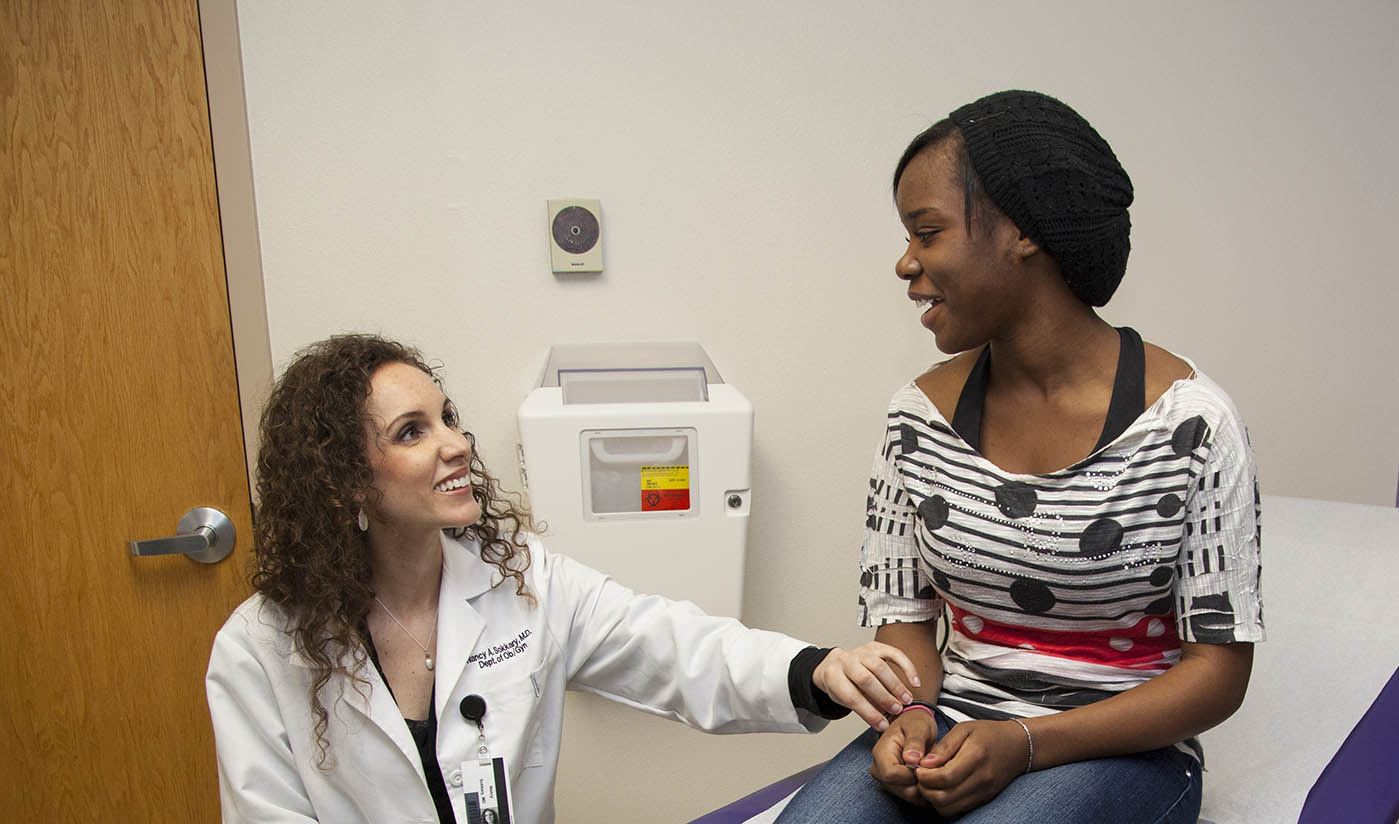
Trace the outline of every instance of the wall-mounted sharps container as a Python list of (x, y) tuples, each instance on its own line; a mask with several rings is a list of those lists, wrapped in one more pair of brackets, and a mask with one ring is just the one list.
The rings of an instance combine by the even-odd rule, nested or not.
[(634, 590), (692, 601), (713, 615), (740, 615), (751, 485), (752, 404), (723, 380), (698, 343), (566, 344), (551, 347), (541, 378), (519, 409), (521, 470), (535, 519), (545, 523), (548, 546), (608, 574)]

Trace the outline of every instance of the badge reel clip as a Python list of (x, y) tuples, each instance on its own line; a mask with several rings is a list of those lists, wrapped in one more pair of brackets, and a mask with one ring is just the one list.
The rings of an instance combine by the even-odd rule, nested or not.
[(464, 718), (478, 726), (478, 743), (477, 752), (479, 765), (489, 765), (491, 759), (483, 722), (486, 711), (486, 703), (483, 697), (474, 693), (465, 697), (460, 704), (460, 710)]
[(483, 720), (488, 708), (485, 699), (478, 694), (470, 694), (461, 701), (459, 708), (463, 717), (478, 727), (477, 757), (475, 763), (468, 761), (462, 762), (463, 787), (462, 794), (453, 799), (457, 820), (469, 824), (509, 824), (514, 820), (511, 790), (503, 758), (492, 757), (487, 740)]

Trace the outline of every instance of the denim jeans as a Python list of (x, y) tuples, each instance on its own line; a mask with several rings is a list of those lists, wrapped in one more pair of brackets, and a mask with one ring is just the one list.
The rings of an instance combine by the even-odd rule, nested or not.
[[(887, 794), (869, 773), (872, 747), (880, 735), (869, 729), (841, 751), (799, 791), (776, 820), (776, 824), (936, 824), (955, 820), (959, 824), (1194, 824), (1199, 816), (1202, 786), (1200, 765), (1191, 757), (1171, 747), (1129, 756), (1082, 761), (1028, 773), (1013, 780), (992, 801), (955, 819), (945, 819), (926, 807), (915, 807)], [(953, 723), (938, 712), (939, 737), (947, 733)]]

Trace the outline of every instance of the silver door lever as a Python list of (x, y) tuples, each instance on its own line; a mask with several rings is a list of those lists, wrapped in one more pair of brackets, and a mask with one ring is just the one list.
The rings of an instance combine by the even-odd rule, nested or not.
[(131, 554), (140, 557), (160, 555), (183, 554), (197, 562), (208, 564), (216, 563), (227, 557), (233, 550), (236, 540), (236, 531), (231, 520), (219, 510), (208, 507), (196, 507), (183, 515), (176, 526), (176, 536), (128, 542)]

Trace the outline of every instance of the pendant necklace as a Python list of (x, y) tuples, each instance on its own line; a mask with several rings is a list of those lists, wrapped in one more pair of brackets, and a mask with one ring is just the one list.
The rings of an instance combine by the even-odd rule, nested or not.
[[(376, 594), (374, 599), (384, 611), (400, 628), (423, 652), (425, 666), (428, 671), (434, 671), (434, 658), (427, 645), (420, 643), (406, 627), (388, 608)], [(433, 640), (435, 636), (437, 616), (437, 608), (434, 609), (433, 627), (428, 639), (429, 645)]]

